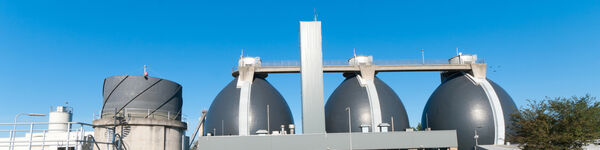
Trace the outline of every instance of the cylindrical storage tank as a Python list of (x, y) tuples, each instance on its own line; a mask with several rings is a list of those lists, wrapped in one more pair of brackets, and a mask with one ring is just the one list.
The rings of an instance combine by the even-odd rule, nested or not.
[[(255, 75), (251, 84), (245, 94), (241, 91), (243, 87), (238, 87), (238, 76), (224, 88), (220, 92), (215, 98), (210, 107), (207, 113), (204, 131), (205, 135), (209, 133), (213, 136), (232, 135), (256, 135), (258, 130), (281, 131), (281, 125), (289, 126), (289, 124), (293, 124), (293, 117), (286, 101), (281, 95), (270, 83), (265, 80), (266, 75)], [(246, 124), (240, 123), (240, 119), (247, 119)], [(250, 94), (248, 99), (243, 99), (246, 94)], [(290, 134), (290, 129), (286, 127), (285, 131)], [(246, 100), (246, 103), (240, 101)], [(246, 111), (239, 111), (241, 110), (248, 110)]]
[[(187, 126), (186, 122), (181, 122), (182, 92), (182, 86), (172, 81), (148, 76), (123, 75), (109, 77), (104, 80), (103, 91), (103, 102), (101, 118), (93, 121), (94, 127), (94, 139), (98, 142), (111, 142), (113, 137), (122, 137), (123, 140), (122, 146), (126, 149), (163, 150), (181, 150), (186, 143), (184, 137)], [(101, 150), (115, 149), (111, 147), (100, 146)], [(116, 126), (115, 131), (109, 130)], [(119, 135), (120, 136), (114, 136), (113, 132)]]
[(108, 117), (112, 118), (117, 111), (119, 115), (139, 117), (160, 118), (172, 120), (180, 120), (182, 104), (182, 86), (172, 81), (148, 76), (123, 75), (109, 77), (104, 80), (103, 97), (102, 118)]
[(436, 89), (430, 97), (425, 107), (422, 117), (422, 129), (429, 128), (433, 130), (457, 130), (458, 148), (462, 150), (473, 150), (476, 142), (475, 133), (478, 136), (477, 141), (479, 145), (503, 144), (506, 139), (506, 134), (509, 133), (510, 119), (510, 114), (518, 111), (515, 104), (512, 99), (505, 90), (495, 83), (488, 79), (479, 79), (463, 72), (458, 72), (447, 76), (440, 86)]
[(72, 121), (72, 110), (70, 107), (62, 106), (57, 106), (54, 110), (49, 113), (49, 122), (50, 124), (48, 126), (49, 132), (66, 132), (68, 129), (68, 125), (67, 123)]
[[(379, 127), (383, 122), (393, 126), (388, 127), (386, 131), (405, 131), (406, 128), (409, 128), (409, 120), (405, 109), (400, 99), (394, 91), (388, 85), (375, 76), (373, 83), (375, 87), (375, 91), (371, 91), (367, 86), (362, 86), (356, 73), (345, 73), (346, 78), (335, 90), (329, 98), (325, 107), (326, 129), (327, 133), (333, 133), (348, 132), (349, 122), (350, 117), (351, 132), (363, 132), (360, 126), (369, 128), (369, 132), (387, 132), (385, 131), (377, 131)], [(380, 123), (373, 123), (376, 121)]]

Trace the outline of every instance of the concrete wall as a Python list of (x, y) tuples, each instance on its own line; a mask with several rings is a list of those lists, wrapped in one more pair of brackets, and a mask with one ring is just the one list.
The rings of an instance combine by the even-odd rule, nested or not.
[(332, 133), (314, 134), (274, 135), (262, 136), (258, 135), (250, 136), (203, 136), (199, 137), (197, 142), (198, 150), (289, 150), (334, 150), (363, 149), (388, 149), (435, 148), (449, 148), (452, 150), (458, 145), (455, 130), (440, 130), (438, 131), (418, 131), (408, 132), (400, 131), (392, 132), (350, 133)]
[[(187, 125), (186, 123), (176, 120), (153, 119), (149, 118), (133, 118), (126, 120), (126, 125), (118, 126), (116, 132), (118, 135), (123, 131), (123, 141), (124, 147), (129, 150), (183, 150), (182, 143), (184, 140), (184, 136)], [(94, 137), (99, 142), (111, 142), (112, 134), (104, 128), (99, 127), (95, 127)], [(110, 127), (114, 126), (115, 120), (111, 118), (104, 118), (93, 121), (94, 126), (95, 125)], [(109, 150), (106, 145), (99, 147), (103, 150)], [(120, 130), (122, 126), (123, 130)]]

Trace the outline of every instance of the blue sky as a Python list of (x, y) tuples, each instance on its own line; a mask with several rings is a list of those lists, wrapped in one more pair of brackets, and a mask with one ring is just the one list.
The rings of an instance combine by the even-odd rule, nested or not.
[[(490, 65), (488, 76), (508, 91), (519, 106), (526, 104), (526, 99), (540, 99), (546, 96), (600, 95), (600, 69), (600, 1), (499, 1), (495, 2), (467, 1), (269, 1), (256, 2), (236, 1), (40, 1), (0, 0), (0, 99), (2, 103), (0, 111), (0, 122), (11, 122), (15, 114), (22, 112), (47, 113), (51, 105), (58, 105), (68, 101), (75, 110), (74, 121), (91, 122), (93, 112), (100, 110), (102, 84), (105, 77), (124, 74), (141, 75), (144, 63), (150, 67), (150, 75), (175, 81), (183, 85), (184, 113), (190, 121), (188, 127), (193, 128), (202, 109), (208, 109), (213, 98), (231, 79), (232, 68), (236, 64), (242, 48), (247, 56), (259, 56), (265, 61), (299, 60), (298, 39), (298, 20), (312, 20), (315, 7), (319, 20), (323, 21), (323, 55), (325, 60), (344, 60), (352, 56), (352, 49), (356, 48), (359, 55), (372, 55), (377, 60), (420, 59), (420, 49), (425, 49), (426, 59), (446, 59), (455, 55), (455, 48), (460, 48), (462, 52), (476, 54)], [(421, 119), (421, 114), (427, 99), (440, 82), (439, 72), (413, 72), (409, 73), (382, 73), (378, 75), (398, 93), (408, 112), (411, 126), (415, 126)], [(300, 80), (298, 74), (274, 74), (267, 78), (285, 97), (292, 110), (297, 124), (301, 124)], [(343, 81), (342, 74), (325, 74), (325, 98)], [(44, 121), (48, 118), (22, 117), (21, 121)]]

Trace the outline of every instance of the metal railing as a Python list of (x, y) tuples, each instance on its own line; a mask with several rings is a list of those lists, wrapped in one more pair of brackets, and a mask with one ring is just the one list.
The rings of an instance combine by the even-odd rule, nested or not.
[(58, 108), (56, 107), (62, 107), (62, 112), (67, 112), (72, 113), (74, 109), (72, 107), (64, 106), (50, 106), (50, 111), (48, 112), (54, 112), (58, 111)]
[[(93, 136), (93, 125), (91, 124), (76, 122), (57, 123), (41, 122), (30, 122), (26, 123), (0, 123), (0, 150), (24, 150), (22, 149), (30, 150), (34, 149), (39, 150), (53, 150), (59, 148), (82, 150), (89, 150), (100, 149), (100, 145), (105, 146), (109, 149), (119, 150), (120, 148), (113, 143), (119, 143), (120, 140), (113, 137), (107, 141), (96, 141)], [(56, 125), (54, 124), (65, 125), (66, 129), (63, 128), (49, 129), (49, 125)], [(106, 127), (100, 127), (108, 129), (108, 131), (113, 131), (114, 128)]]
[[(403, 60), (373, 60), (373, 64), (378, 65), (412, 65), (433, 64), (447, 64), (449, 63), (447, 59), (427, 59), (423, 60), (413, 59), (407, 59)], [(269, 61), (264, 61), (264, 59), (261, 63), (261, 66), (300, 66), (300, 61), (294, 60)], [(349, 65), (348, 60), (323, 60), (323, 65), (328, 66), (338, 66)]]
[(93, 120), (100, 119), (97, 117), (107, 118), (111, 118), (115, 116), (124, 117), (125, 119), (138, 118), (149, 118), (158, 119), (177, 120), (181, 120), (182, 122), (186, 122), (187, 118), (179, 112), (163, 111), (156, 110), (143, 108), (124, 108), (122, 111), (117, 114), (114, 114), (118, 111), (117, 110), (111, 111), (106, 111), (102, 112), (100, 116), (94, 116)]
[[(447, 59), (401, 59), (399, 60), (373, 60), (373, 65), (430, 65), (449, 64), (449, 60)], [(271, 60), (267, 61), (263, 60), (262, 59), (261, 64), (262, 67), (276, 67), (274, 66), (283, 67), (295, 67), (300, 66), (300, 61), (296, 60)], [(348, 60), (323, 60), (323, 66), (345, 66), (349, 65)], [(479, 57), (476, 62), (476, 63), (480, 64), (485, 63), (485, 59)], [(238, 66), (236, 65), (232, 67), (232, 71), (238, 70)]]

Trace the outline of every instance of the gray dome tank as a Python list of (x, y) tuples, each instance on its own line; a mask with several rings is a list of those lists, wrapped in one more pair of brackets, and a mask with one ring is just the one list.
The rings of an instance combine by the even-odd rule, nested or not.
[[(265, 80), (266, 75), (255, 75), (250, 90), (250, 96), (247, 113), (240, 112), (241, 89), (237, 87), (238, 78), (233, 79), (216, 97), (212, 103), (207, 113), (204, 133), (210, 133), (214, 136), (229, 135), (244, 135), (244, 134), (240, 134), (241, 128), (246, 128), (249, 133), (244, 133), (247, 134), (254, 135), (259, 130), (267, 130), (267, 127), (270, 127), (270, 131), (281, 131), (281, 125), (288, 127), (289, 124), (293, 124), (293, 116), (287, 103), (281, 95), (270, 83)], [(248, 118), (247, 127), (239, 124), (240, 115)], [(268, 105), (269, 112), (267, 115), (267, 105)], [(289, 133), (289, 128), (284, 129)], [(266, 125), (268, 121), (270, 125)]]
[(467, 150), (474, 149), (475, 143), (475, 129), (477, 132), (479, 145), (503, 144), (506, 139), (506, 135), (510, 132), (509, 127), (511, 125), (510, 118), (511, 113), (518, 111), (516, 106), (509, 94), (497, 84), (486, 78), (482, 79), (476, 78), (465, 72), (453, 72), (448, 74), (441, 84), (431, 95), (424, 109), (422, 117), (422, 129), (429, 128), (433, 130), (457, 130), (458, 148), (462, 150)]
[[(392, 116), (393, 118), (393, 129), (396, 131), (403, 131), (407, 128), (409, 128), (409, 123), (406, 111), (400, 99), (394, 91), (385, 83), (377, 77), (374, 78), (374, 83), (377, 95), (378, 95), (378, 103), (380, 107), (372, 107), (369, 98), (367, 87), (362, 86), (356, 73), (345, 73), (344, 75), (346, 78), (335, 90), (329, 98), (325, 107), (326, 129), (327, 133), (333, 133), (348, 132), (348, 113), (346, 107), (350, 108), (351, 118), (352, 132), (361, 132), (361, 125), (370, 125), (370, 132), (376, 131), (378, 124), (372, 119), (382, 119), (379, 121), (392, 125)], [(388, 127), (388, 131), (392, 131), (392, 127)]]
[(111, 117), (115, 116), (115, 111), (119, 115), (124, 115), (155, 118), (165, 118), (173, 120), (180, 120), (183, 100), (182, 99), (182, 87), (180, 84), (167, 80), (153, 77), (130, 75), (123, 75), (119, 76), (112, 76), (105, 79), (103, 86), (103, 95), (102, 118)]

